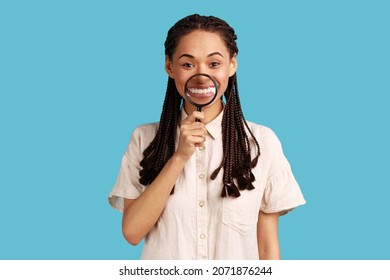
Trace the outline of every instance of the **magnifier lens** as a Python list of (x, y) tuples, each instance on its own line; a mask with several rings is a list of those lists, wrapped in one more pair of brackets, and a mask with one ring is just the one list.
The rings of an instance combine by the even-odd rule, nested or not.
[(186, 98), (189, 103), (197, 107), (198, 111), (201, 111), (202, 108), (212, 103), (216, 97), (218, 92), (218, 87), (215, 81), (210, 75), (206, 74), (196, 74), (188, 79), (185, 85), (184, 89)]

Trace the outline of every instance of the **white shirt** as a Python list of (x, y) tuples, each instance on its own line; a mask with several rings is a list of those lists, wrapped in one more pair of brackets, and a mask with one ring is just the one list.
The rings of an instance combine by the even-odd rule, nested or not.
[[(209, 178), (212, 172), (220, 165), (223, 153), (222, 146), (222, 130), (221, 123), (223, 111), (219, 116), (205, 126), (208, 132), (203, 149), (199, 147), (186, 164), (182, 173), (176, 181), (174, 194), (169, 197), (165, 208), (156, 224), (145, 238), (144, 246), (141, 259), (259, 259), (257, 239), (257, 221), (259, 211), (284, 214), (296, 207), (305, 203), (302, 193), (293, 175), (289, 164), (283, 153), (281, 145), (278, 139), (271, 129), (249, 122), (248, 124), (260, 145), (261, 153), (257, 166), (252, 171), (256, 179), (253, 183), (255, 189), (241, 191), (241, 196), (237, 198), (227, 197), (221, 199), (223, 168), (214, 181)], [(158, 123), (153, 123), (140, 126), (134, 130), (128, 147), (124, 155), (117, 180), (109, 196), (110, 205), (118, 210), (123, 212), (124, 198), (135, 199), (147, 188), (139, 183), (140, 162), (143, 158), (142, 153), (153, 139), (158, 128)], [(182, 109), (182, 120), (188, 115)]]

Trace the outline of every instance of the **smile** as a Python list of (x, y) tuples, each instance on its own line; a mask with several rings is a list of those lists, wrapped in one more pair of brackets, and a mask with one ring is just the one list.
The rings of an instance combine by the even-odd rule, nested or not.
[(215, 94), (215, 87), (210, 87), (206, 88), (188, 88), (189, 92), (192, 94)]

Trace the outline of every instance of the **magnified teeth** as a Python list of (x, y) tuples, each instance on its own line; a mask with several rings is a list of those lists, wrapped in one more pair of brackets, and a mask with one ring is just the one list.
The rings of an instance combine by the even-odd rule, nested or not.
[(190, 93), (195, 94), (208, 94), (213, 93), (214, 95), (215, 91), (215, 87), (208, 87), (210, 88), (203, 89), (193, 88), (189, 88)]

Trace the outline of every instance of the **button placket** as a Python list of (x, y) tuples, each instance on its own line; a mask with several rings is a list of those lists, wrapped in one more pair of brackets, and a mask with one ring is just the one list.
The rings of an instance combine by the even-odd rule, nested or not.
[(198, 235), (197, 244), (197, 255), (198, 259), (208, 259), (208, 241), (207, 234), (208, 230), (207, 225), (207, 216), (208, 211), (206, 202), (207, 200), (207, 188), (206, 167), (205, 150), (203, 147), (202, 149), (198, 148), (196, 151), (196, 177), (197, 175), (196, 184), (196, 198), (198, 207), (196, 207), (197, 211), (197, 237)]

